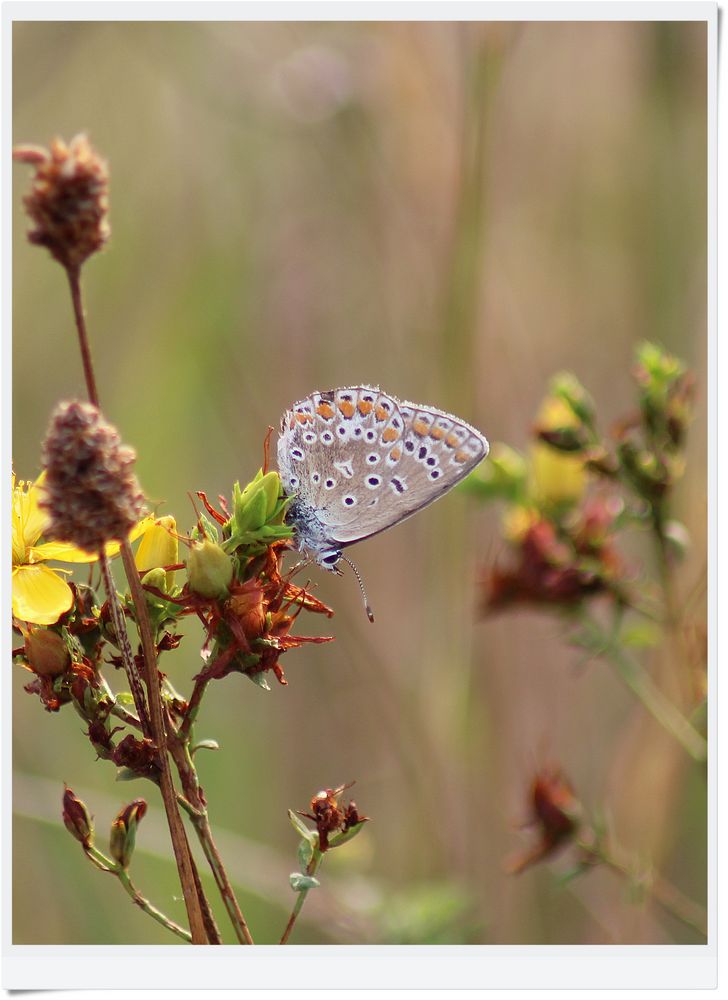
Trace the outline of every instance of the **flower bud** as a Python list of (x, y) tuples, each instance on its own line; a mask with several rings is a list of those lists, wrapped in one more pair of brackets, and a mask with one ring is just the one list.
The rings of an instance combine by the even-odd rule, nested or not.
[(254, 480), (241, 492), (237, 483), (233, 495), (234, 510), (233, 515), (236, 533), (241, 534), (247, 531), (254, 532), (260, 530), (275, 513), (283, 492), (281, 486), (280, 478), (277, 472), (270, 472), (264, 475), (259, 471)]
[(595, 417), (595, 409), (593, 401), (579, 381), (572, 373), (563, 372), (556, 375), (552, 380), (550, 388), (552, 395), (565, 403), (579, 422), (589, 428), (594, 427)]
[(205, 538), (202, 542), (193, 542), (190, 551), (187, 563), (187, 569), (189, 586), (192, 591), (204, 597), (211, 598), (221, 598), (228, 595), (229, 589), (233, 574), (233, 568), (231, 559), (219, 545)]
[(65, 672), (71, 663), (71, 657), (66, 643), (61, 635), (53, 630), (41, 627), (32, 627), (25, 638), (24, 650), (27, 662), (34, 673), (45, 676), (56, 676)]
[(84, 803), (66, 786), (63, 797), (63, 821), (66, 828), (76, 840), (80, 842), (86, 850), (93, 842), (94, 832), (92, 819)]
[(134, 851), (137, 826), (147, 811), (147, 803), (139, 798), (123, 808), (112, 823), (110, 835), (110, 852), (115, 861), (124, 869), (128, 868)]
[[(177, 564), (179, 560), (179, 548), (176, 533), (176, 522), (173, 516), (164, 516), (157, 519), (154, 523), (143, 535), (135, 555), (135, 564), (141, 574), (158, 568)], [(166, 578), (162, 585), (154, 584), (159, 589), (169, 592), (174, 584), (175, 570), (166, 572)]]

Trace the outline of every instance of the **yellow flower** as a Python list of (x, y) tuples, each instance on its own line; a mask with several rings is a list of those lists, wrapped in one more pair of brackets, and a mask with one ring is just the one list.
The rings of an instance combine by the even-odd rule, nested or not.
[[(48, 514), (39, 507), (40, 488), (45, 474), (43, 473), (34, 483), (19, 481), (12, 474), (12, 614), (20, 621), (43, 625), (54, 624), (73, 605), (73, 592), (61, 574), (71, 572), (67, 570), (52, 569), (44, 564), (48, 559), (72, 563), (86, 563), (95, 561), (99, 556), (84, 551), (66, 542), (38, 542), (49, 526)], [(132, 540), (143, 534), (154, 521), (150, 516), (141, 520), (129, 535)], [(111, 557), (117, 554), (120, 547), (117, 542), (106, 545), (106, 554)]]
[[(560, 452), (544, 442), (538, 441), (531, 446), (530, 477), (531, 492), (536, 502), (550, 504), (579, 501), (586, 487), (587, 474), (584, 467), (584, 461), (582, 455)], [(548, 430), (578, 426), (579, 421), (566, 403), (557, 397), (549, 397), (545, 401), (538, 415), (538, 426)]]
[[(135, 555), (135, 563), (141, 575), (151, 570), (171, 565), (177, 564), (179, 560), (179, 552), (175, 518), (168, 515), (157, 518), (142, 539)], [(166, 587), (168, 594), (174, 584), (175, 570), (166, 572)]]

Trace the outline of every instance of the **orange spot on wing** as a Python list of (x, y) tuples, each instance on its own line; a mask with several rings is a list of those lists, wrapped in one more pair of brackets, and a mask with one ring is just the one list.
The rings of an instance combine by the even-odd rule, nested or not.
[(414, 432), (420, 436), (425, 436), (429, 433), (429, 428), (428, 424), (421, 420), (417, 419), (413, 423), (412, 428)]
[(399, 437), (399, 433), (394, 427), (389, 427), (385, 429), (381, 439), (385, 442), (390, 442), (395, 441)]
[(360, 400), (358, 403), (358, 409), (362, 416), (366, 416), (372, 411), (373, 407), (373, 402), (365, 400)]
[(430, 436), (434, 439), (439, 440), (443, 438), (445, 433), (443, 429), (437, 426), (433, 426), (430, 431)]
[(454, 460), (459, 463), (464, 463), (471, 457), (468, 453), (463, 450), (458, 450), (454, 456)]
[(401, 457), (401, 450), (398, 446), (393, 448), (390, 453), (393, 460), (396, 461)]
[(457, 447), (459, 444), (459, 438), (453, 433), (449, 433), (445, 439), (445, 443), (448, 447), (453, 448)]
[(296, 420), (301, 424), (312, 422), (314, 418), (310, 413), (298, 412), (296, 414)]
[(351, 418), (355, 412), (355, 408), (354, 404), (350, 401), (346, 400), (341, 400), (338, 404), (338, 408), (339, 410), (345, 418)]
[(379, 405), (375, 407), (375, 414), (376, 420), (380, 422), (385, 420), (388, 414), (386, 409), (383, 406)]
[(316, 412), (323, 418), (327, 420), (331, 419), (334, 415), (334, 411), (330, 404), (324, 401), (322, 401), (316, 408)]

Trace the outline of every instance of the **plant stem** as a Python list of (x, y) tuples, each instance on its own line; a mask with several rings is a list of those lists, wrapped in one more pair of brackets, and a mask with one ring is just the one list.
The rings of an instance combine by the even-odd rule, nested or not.
[[(684, 924), (707, 938), (707, 915), (703, 907), (685, 895), (661, 875), (655, 874), (644, 882), (640, 881), (653, 899), (667, 912)], [(635, 874), (627, 863), (610, 851), (602, 844), (590, 844), (578, 841), (580, 848), (596, 862), (603, 865), (621, 877), (627, 879), (630, 883), (635, 883)]]
[(611, 643), (604, 653), (605, 657), (614, 666), (624, 682), (639, 699), (647, 710), (682, 746), (695, 761), (703, 763), (707, 760), (707, 742), (656, 685), (642, 666), (633, 660), (615, 643)]
[(80, 349), (84, 373), (89, 399), (94, 406), (99, 407), (99, 402), (94, 371), (86, 327), (80, 280), (80, 267), (66, 269), (69, 282)]
[(606, 633), (596, 621), (584, 612), (581, 619), (589, 632), (592, 639), (598, 639), (600, 645), (595, 655), (601, 656), (614, 667), (624, 682), (642, 703), (645, 708), (681, 745), (696, 762), (704, 763), (707, 759), (707, 742), (655, 684), (650, 676), (641, 665), (629, 656), (612, 635)]
[(136, 905), (160, 924), (187, 942), (192, 944), (192, 936), (190, 932), (171, 920), (163, 913), (155, 907), (144, 897), (138, 891), (134, 886), (126, 870), (119, 870), (116, 874), (120, 883)]
[[(303, 889), (297, 894), (297, 898), (282, 936), (279, 943), (282, 945), (287, 943), (299, 914), (302, 908), (309, 889)], [(315, 875), (323, 859), (323, 853), (317, 848), (314, 849), (311, 859), (306, 867), (306, 874), (311, 876)]]
[(137, 713), (139, 724), (145, 737), (150, 737), (151, 731), (142, 684), (131, 647), (123, 611), (120, 605), (110, 568), (108, 559), (103, 550), (99, 554), (99, 563), (119, 648)]
[(172, 779), (167, 750), (167, 739), (156, 658), (156, 650), (144, 593), (128, 539), (122, 541), (121, 554), (136, 611), (136, 619), (141, 641), (145, 667), (145, 679), (150, 709), (153, 736), (159, 752), (160, 772), (160, 786), (190, 923), (193, 943), (209, 943), (194, 873), (191, 853), (182, 821)]
[(122, 868), (91, 844), (83, 849), (87, 857), (100, 870), (114, 875), (137, 906), (167, 929), (189, 943), (192, 939), (190, 932), (173, 921), (141, 895), (131, 881), (128, 871)]
[(189, 738), (191, 728), (194, 723), (200, 707), (202, 697), (209, 682), (208, 680), (198, 677), (192, 692), (184, 718), (179, 731), (179, 737), (183, 742), (187, 742)]
[(214, 840), (204, 799), (201, 793), (196, 771), (187, 742), (181, 741), (181, 731), (176, 734), (171, 734), (169, 748), (181, 779), (184, 792), (189, 808), (185, 807), (194, 827), (206, 857), (237, 938), (241, 944), (255, 944), (244, 916), (241, 910), (217, 847)]

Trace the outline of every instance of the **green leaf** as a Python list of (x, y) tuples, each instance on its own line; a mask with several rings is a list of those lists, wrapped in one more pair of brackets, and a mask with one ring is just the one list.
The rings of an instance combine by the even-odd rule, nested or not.
[(130, 781), (140, 778), (138, 773), (127, 767), (118, 768), (115, 780), (119, 782)]
[(301, 837), (313, 845), (318, 835), (316, 831), (309, 829), (298, 814), (289, 809), (288, 814), (289, 819), (294, 829), (298, 832)]
[(196, 743), (191, 747), (190, 751), (192, 755), (200, 749), (217, 750), (221, 749), (217, 741), (213, 739), (203, 739)]
[(272, 690), (267, 680), (264, 671), (260, 671), (252, 674), (245, 674), (252, 682), (264, 690), (268, 691)]
[(297, 872), (291, 874), (289, 877), (291, 888), (296, 892), (308, 891), (309, 889), (319, 887), (321, 883), (314, 877)]
[(662, 636), (660, 628), (655, 624), (651, 622), (641, 622), (624, 629), (621, 634), (620, 639), (623, 645), (628, 647), (640, 649), (656, 647), (661, 642)]
[(338, 833), (329, 839), (329, 847), (332, 848), (340, 846), (354, 838), (362, 829), (366, 820), (352, 826), (350, 829)]
[(309, 839), (304, 838), (299, 842), (298, 853), (298, 858), (300, 867), (303, 871), (307, 868), (313, 856), (314, 851), (313, 844)]

